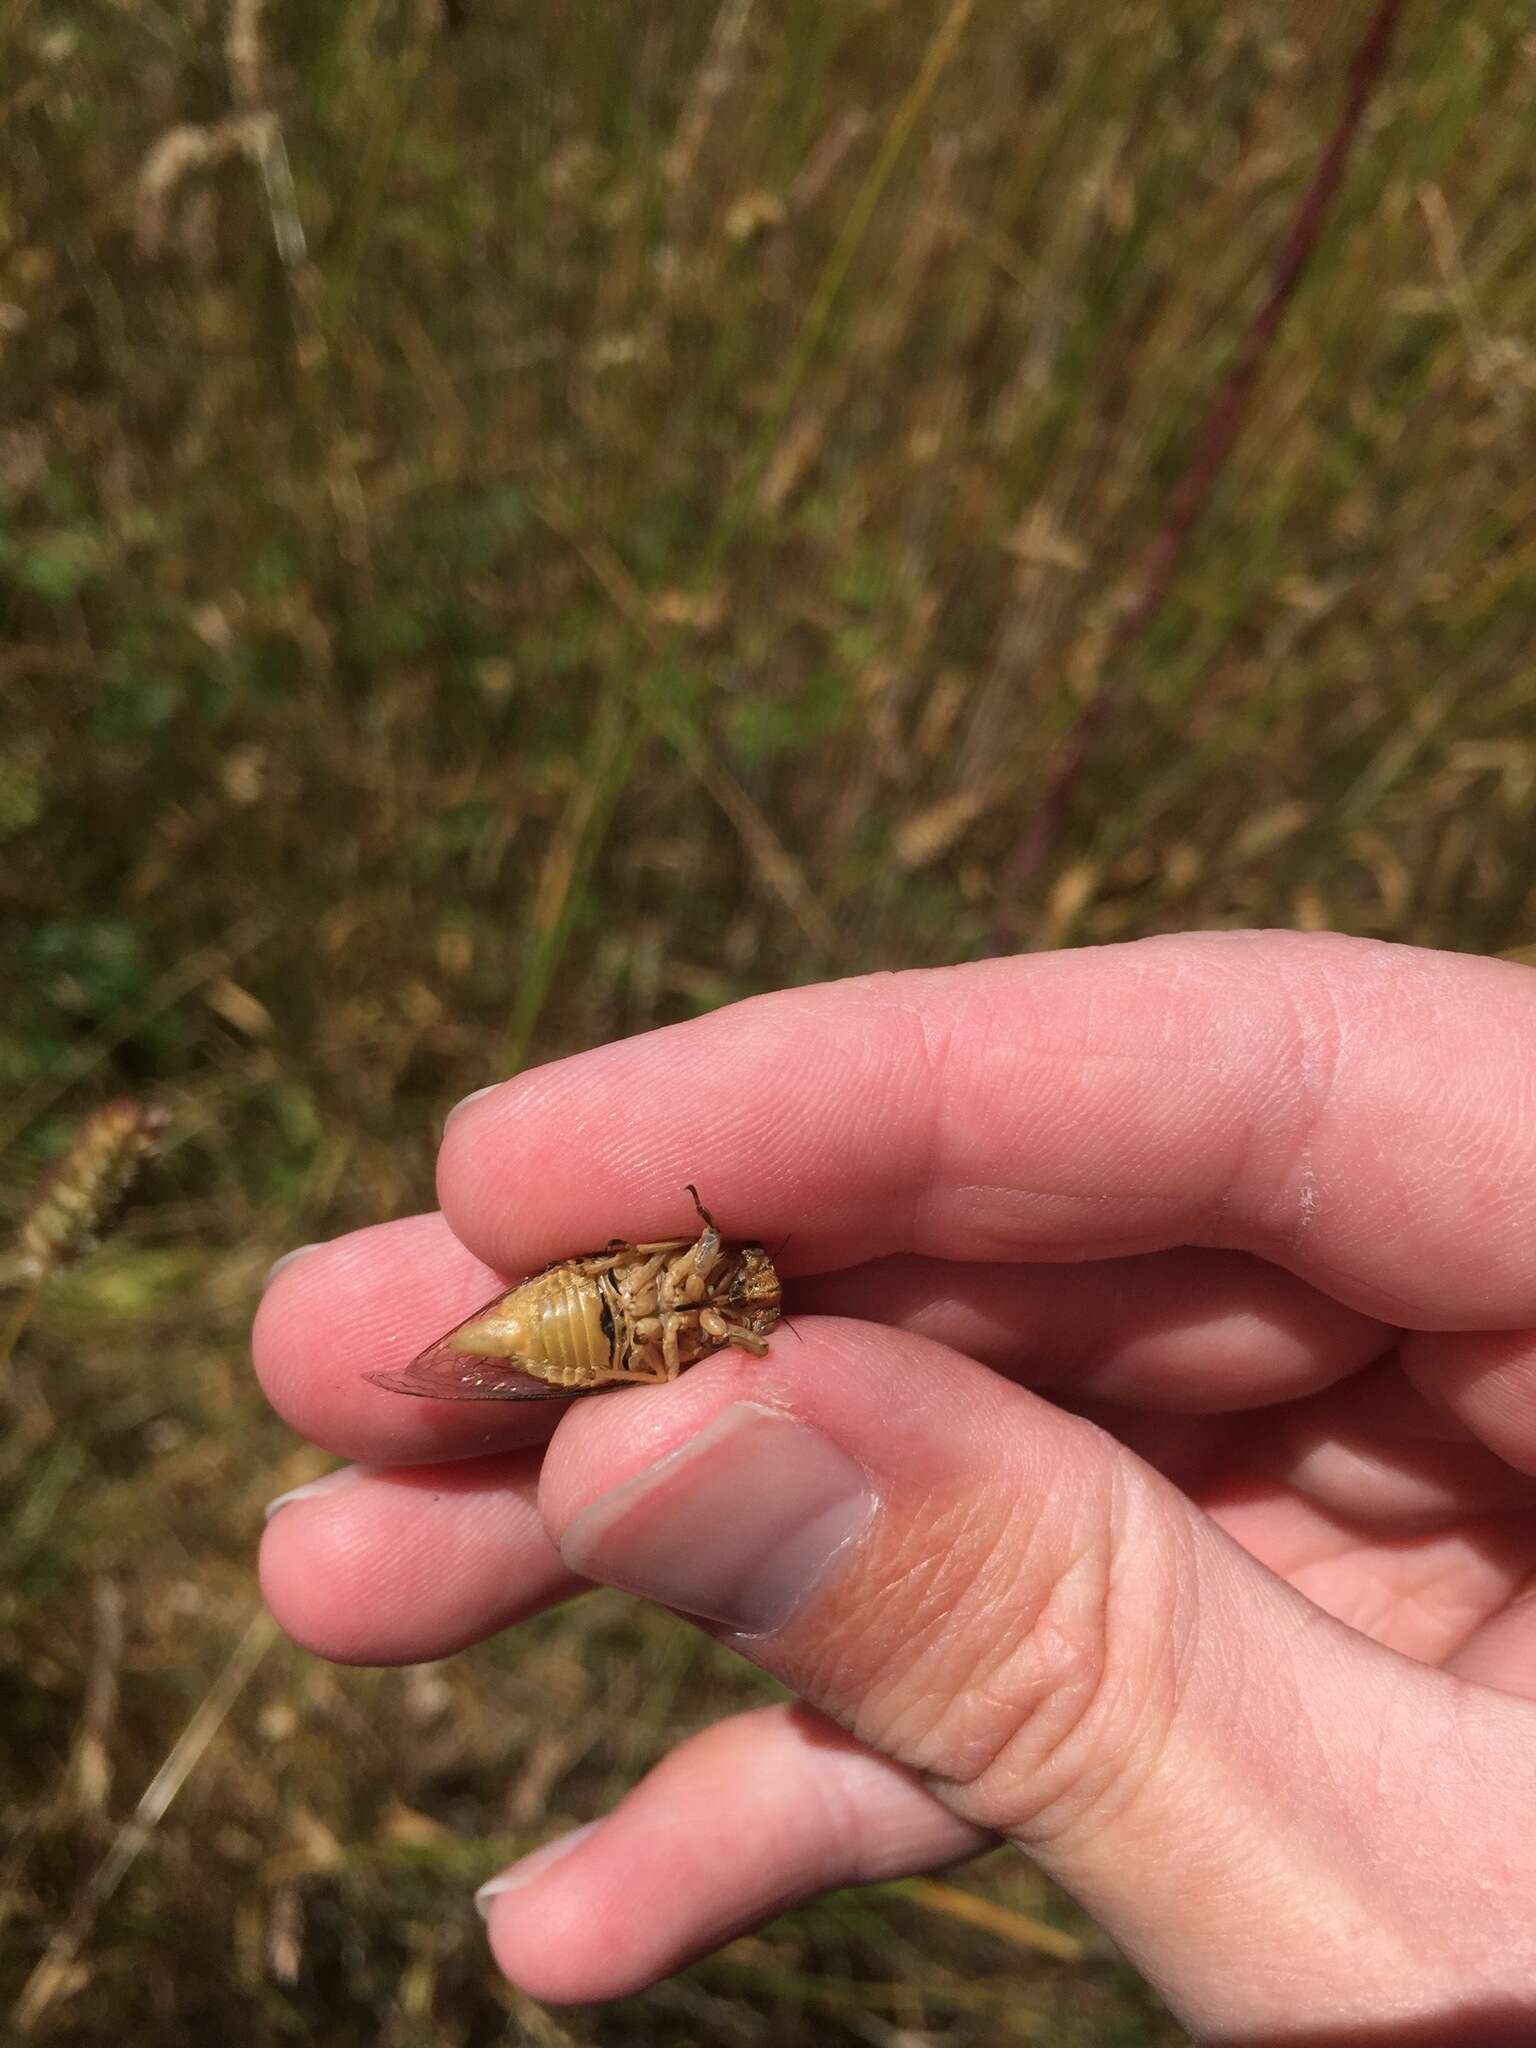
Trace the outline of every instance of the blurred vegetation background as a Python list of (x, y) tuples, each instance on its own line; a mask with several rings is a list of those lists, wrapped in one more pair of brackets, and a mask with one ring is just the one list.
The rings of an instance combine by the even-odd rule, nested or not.
[[(468, 1893), (512, 1854), (603, 1810), (681, 1735), (767, 1688), (727, 1655), (606, 1595), (439, 1668), (342, 1673), (271, 1639), (251, 1562), (262, 1502), (325, 1466), (266, 1413), (248, 1375), (244, 1333), (264, 1266), (290, 1245), (430, 1204), (437, 1122), (457, 1096), (520, 1065), (793, 980), (1199, 926), (1275, 921), (1490, 952), (1532, 945), (1536, 562), (1536, 41), (1526, 0), (1409, 1), (1312, 261), (1258, 379), (1251, 416), (1149, 629), (1111, 664), (1112, 635), (1338, 115), (1369, 10), (1317, 0), (778, 0), (646, 7), (587, 0), (12, 0), (0, 19), (0, 940), (0, 1197), (19, 1214), (39, 1167), (104, 1096), (146, 1090), (175, 1112), (168, 1149), (121, 1232), (49, 1289), (2, 1383), (0, 1995), (16, 2038), (469, 2043), (1159, 2043), (1183, 2038), (1068, 1905), (1000, 1856), (940, 1887), (892, 1886), (798, 1912), (643, 1997), (590, 2013), (549, 2012), (493, 1980)], [(1106, 679), (1115, 696), (1058, 822), (1026, 858), (1063, 748)]]

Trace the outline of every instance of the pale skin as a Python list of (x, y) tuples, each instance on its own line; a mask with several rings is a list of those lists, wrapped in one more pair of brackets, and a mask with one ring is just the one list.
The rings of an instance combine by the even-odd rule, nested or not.
[[(1536, 974), (1512, 965), (1291, 933), (1199, 935), (790, 991), (537, 1070), (477, 1098), (452, 1120), (439, 1161), (440, 1213), (355, 1233), (287, 1265), (262, 1302), (254, 1349), (266, 1391), (294, 1428), (367, 1469), (275, 1516), (261, 1556), (268, 1600), (298, 1640), (341, 1662), (414, 1662), (452, 1652), (602, 1580), (648, 1591), (612, 1543), (614, 1489), (644, 1488), (652, 1546), (686, 1525), (704, 1450), (743, 1403), (790, 1426), (778, 1488), (803, 1443), (863, 1474), (874, 1506), (782, 1623), (726, 1637), (805, 1701), (731, 1720), (682, 1746), (571, 1852), (489, 1906), (498, 1964), (539, 1999), (587, 2002), (626, 1994), (799, 1898), (830, 1887), (942, 1866), (1000, 1838), (1015, 1842), (1086, 1904), (1202, 2040), (1319, 2044), (1536, 2040)], [(797, 1335), (759, 1359), (726, 1350), (664, 1387), (501, 1409), (400, 1399), (361, 1379), (410, 1356), (512, 1275), (619, 1232), (651, 1241), (686, 1227), (679, 1191), (696, 1178), (729, 1238), (782, 1239)]]

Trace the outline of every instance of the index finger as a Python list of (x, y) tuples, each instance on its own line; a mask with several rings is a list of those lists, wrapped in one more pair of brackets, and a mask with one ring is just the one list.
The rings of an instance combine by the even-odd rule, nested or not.
[(860, 979), (778, 993), (533, 1070), (470, 1099), (451, 1120), (439, 1159), (439, 1197), (454, 1231), (487, 1265), (514, 1272), (619, 1235), (638, 1240), (689, 1234), (693, 1181), (729, 1237), (788, 1244), (790, 1270), (823, 1270), (905, 1251), (958, 1260), (1084, 1260), (1200, 1243), (1261, 1254), (1352, 1306), (1411, 1328), (1516, 1327), (1536, 1322), (1536, 981), (1514, 964), (1324, 935), (1246, 932), (1199, 934)]

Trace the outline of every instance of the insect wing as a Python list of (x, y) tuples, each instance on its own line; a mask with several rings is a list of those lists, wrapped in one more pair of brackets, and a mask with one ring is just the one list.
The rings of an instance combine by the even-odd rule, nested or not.
[(508, 1297), (505, 1290), (465, 1318), (401, 1368), (364, 1374), (368, 1381), (388, 1391), (421, 1397), (455, 1401), (505, 1401), (568, 1398), (574, 1390), (551, 1386), (519, 1368), (509, 1360), (472, 1354), (457, 1348), (452, 1341), (459, 1331), (485, 1317)]

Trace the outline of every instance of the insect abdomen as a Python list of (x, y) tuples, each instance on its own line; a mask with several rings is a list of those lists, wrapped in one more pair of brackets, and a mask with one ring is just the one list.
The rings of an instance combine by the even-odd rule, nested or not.
[(603, 1313), (603, 1299), (597, 1280), (569, 1261), (531, 1278), (451, 1333), (446, 1341), (458, 1352), (474, 1357), (503, 1359), (521, 1371), (554, 1386), (580, 1388), (605, 1380), (612, 1370), (612, 1338)]
[(527, 1368), (557, 1384), (582, 1387), (607, 1374), (612, 1368), (612, 1339), (604, 1325), (601, 1296), (596, 1280), (567, 1266), (557, 1267), (527, 1283), (518, 1293), (533, 1297), (528, 1318), (531, 1343)]

